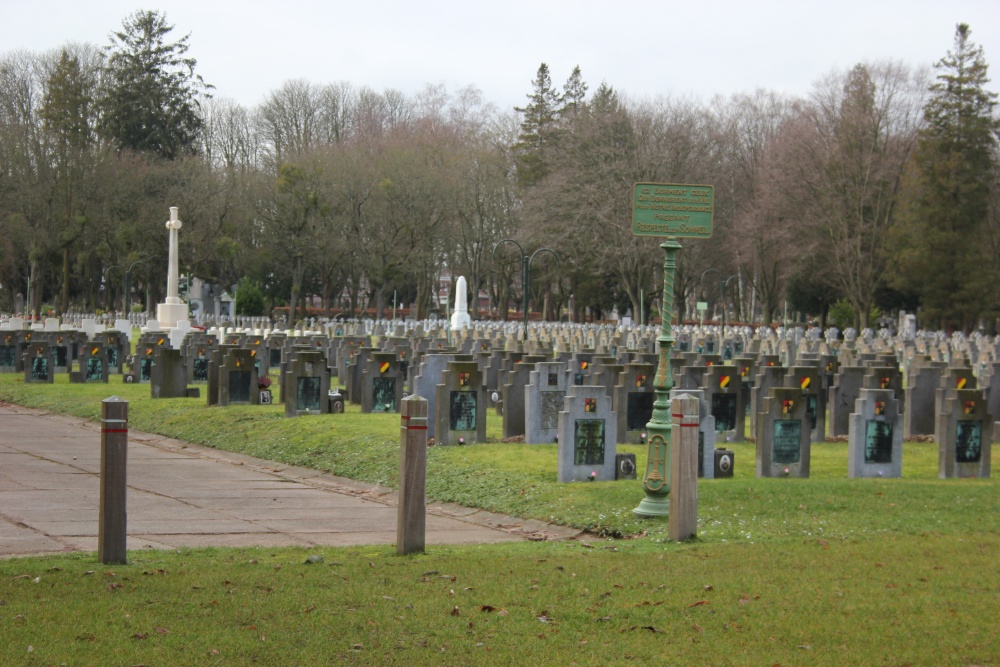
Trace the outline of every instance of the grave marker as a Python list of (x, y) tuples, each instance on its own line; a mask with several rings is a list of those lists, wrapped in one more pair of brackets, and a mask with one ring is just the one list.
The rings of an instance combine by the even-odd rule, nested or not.
[(899, 411), (899, 403), (891, 389), (870, 389), (862, 388), (854, 412), (851, 416), (848, 443), (848, 478), (873, 477), (901, 478), (903, 445), (902, 415)]
[(758, 414), (756, 432), (756, 477), (809, 477), (810, 459), (810, 437), (809, 420), (801, 390), (797, 388), (773, 387), (763, 402), (763, 410)]
[(944, 401), (937, 420), (936, 438), (939, 444), (939, 479), (968, 477), (990, 478), (992, 419), (986, 410), (986, 397), (981, 389), (956, 389)]
[(610, 399), (601, 387), (585, 385), (570, 387), (564, 399), (564, 411), (560, 413), (559, 424), (557, 478), (559, 482), (586, 481), (613, 481), (615, 477), (617, 426)]

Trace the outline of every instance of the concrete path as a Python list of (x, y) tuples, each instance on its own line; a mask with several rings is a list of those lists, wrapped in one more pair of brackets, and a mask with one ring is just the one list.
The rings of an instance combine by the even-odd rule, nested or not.
[[(394, 491), (326, 474), (203, 447), (137, 431), (129, 431), (127, 481), (128, 550), (187, 547), (297, 546), (301, 547), (396, 544), (396, 497)], [(0, 403), (0, 557), (78, 551), (97, 552), (100, 457), (100, 433), (98, 423)], [(565, 539), (576, 535), (576, 530), (503, 516), (455, 505), (428, 506), (426, 544), (488, 543), (528, 539)]]

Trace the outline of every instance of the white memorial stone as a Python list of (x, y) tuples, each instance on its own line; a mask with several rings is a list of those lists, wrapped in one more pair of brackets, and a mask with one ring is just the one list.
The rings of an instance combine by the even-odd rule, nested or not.
[(455, 331), (472, 327), (471, 317), (468, 313), (467, 296), (467, 282), (463, 275), (457, 279), (454, 311), (451, 317), (451, 330)]

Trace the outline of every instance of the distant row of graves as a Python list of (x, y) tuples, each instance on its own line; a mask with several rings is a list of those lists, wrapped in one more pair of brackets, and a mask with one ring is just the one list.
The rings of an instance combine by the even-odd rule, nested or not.
[[(527, 343), (509, 329), (475, 328), (452, 332), (435, 325), (408, 329), (341, 322), (322, 332), (187, 331), (181, 340), (162, 331), (145, 331), (132, 350), (126, 332), (0, 328), (0, 372), (23, 373), (25, 382), (52, 382), (56, 373), (67, 373), (71, 382), (106, 382), (115, 374), (127, 382), (149, 384), (152, 398), (202, 397), (211, 405), (283, 403), (286, 417), (341, 412), (345, 404), (358, 405), (363, 413), (398, 412), (404, 395), (418, 395), (428, 401), (428, 435), (439, 445), (484, 443), (488, 408), (502, 416), (503, 437), (533, 444), (558, 443), (558, 480), (635, 478), (634, 456), (617, 454), (618, 443), (643, 443), (655, 400), (655, 330), (549, 326), (536, 330)], [(982, 338), (957, 342), (934, 337), (849, 336), (845, 339), (813, 335), (763, 336), (748, 330), (706, 328), (681, 331), (670, 362), (674, 395), (696, 395), (701, 406), (698, 469), (701, 476), (732, 476), (734, 453), (720, 445), (752, 435), (756, 441), (755, 473), (761, 477), (809, 477), (811, 447), (831, 436), (847, 436), (849, 477), (900, 477), (903, 473), (903, 437), (934, 435), (940, 447), (940, 477), (989, 477), (993, 414), (1000, 414), (1000, 358), (995, 341)]]

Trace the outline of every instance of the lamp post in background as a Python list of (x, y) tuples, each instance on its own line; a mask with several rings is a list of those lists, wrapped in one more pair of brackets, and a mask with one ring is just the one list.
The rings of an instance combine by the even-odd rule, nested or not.
[(125, 272), (125, 292), (123, 301), (124, 309), (124, 317), (128, 319), (130, 312), (129, 306), (130, 288), (130, 275), (133, 268), (137, 265), (145, 262), (145, 259), (139, 259), (132, 263)]
[[(121, 268), (121, 265), (113, 265), (103, 269), (102, 274), (102, 288), (106, 288), (108, 274), (111, 270)], [(113, 307), (113, 303), (110, 302), (110, 300), (106, 300), (105, 305), (111, 310)]]
[(547, 252), (554, 256), (558, 264), (559, 260), (558, 256), (553, 250), (546, 248), (539, 248), (529, 256), (524, 253), (523, 249), (519, 243), (512, 239), (503, 239), (494, 245), (493, 254), (494, 261), (496, 258), (496, 250), (504, 243), (512, 243), (517, 246), (521, 257), (522, 265), (523, 309), (523, 341), (527, 341), (529, 297), (531, 263), (540, 253)]
[(722, 333), (722, 337), (725, 338), (725, 329), (727, 321), (727, 310), (726, 291), (730, 281), (739, 277), (739, 274), (732, 275), (727, 278), (723, 278), (721, 272), (711, 267), (703, 272), (699, 280), (699, 284), (703, 281), (706, 274), (710, 273), (714, 273), (718, 275), (720, 282), (720, 293), (722, 301), (723, 310)]

